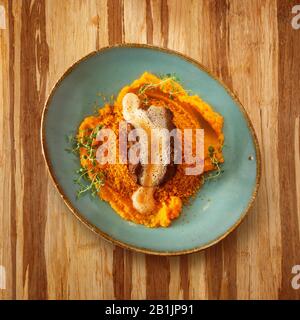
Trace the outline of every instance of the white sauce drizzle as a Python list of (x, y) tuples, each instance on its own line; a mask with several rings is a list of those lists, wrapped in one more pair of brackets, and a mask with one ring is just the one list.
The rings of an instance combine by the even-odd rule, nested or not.
[[(155, 204), (154, 195), (155, 187), (153, 187), (154, 181), (156, 181), (158, 175), (164, 173), (166, 168), (162, 165), (158, 164), (152, 164), (148, 160), (148, 164), (143, 166), (145, 169), (143, 173), (142, 180), (142, 185), (136, 190), (132, 196), (132, 200), (134, 208), (141, 213), (151, 213), (155, 208)], [(142, 128), (147, 133), (148, 137), (148, 142), (151, 137), (151, 130), (158, 127), (151, 121), (147, 115), (146, 111), (139, 108), (140, 104), (140, 101), (137, 95), (133, 93), (127, 93), (122, 100), (123, 112), (124, 119), (131, 124), (136, 128)], [(151, 147), (151, 143), (148, 143), (149, 149), (149, 151)], [(148, 152), (148, 157), (150, 157), (150, 152)]]

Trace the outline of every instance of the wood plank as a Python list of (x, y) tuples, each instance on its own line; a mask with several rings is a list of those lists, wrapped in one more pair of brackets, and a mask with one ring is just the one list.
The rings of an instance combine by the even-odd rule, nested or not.
[[(113, 250), (114, 246), (101, 239), (76, 220), (62, 202), (56, 190), (53, 189), (51, 180), (49, 183), (49, 198), (46, 235), (47, 249), (48, 282), (52, 286), (48, 288), (50, 298), (72, 298), (83, 299), (87, 297), (93, 299), (114, 298), (113, 267)], [(52, 68), (49, 73), (48, 88), (49, 92), (54, 84), (67, 68), (79, 59), (97, 48), (108, 45), (107, 5), (106, 1), (89, 1), (71, 1), (62, 3), (58, 0), (53, 1), (47, 1), (46, 11), (48, 24), (47, 39), (51, 44), (49, 57)], [(74, 37), (76, 40), (76, 50), (74, 50)], [(52, 236), (55, 231), (57, 237)]]
[(280, 264), (278, 259), (281, 253), (280, 238), (281, 233), (280, 226), (279, 197), (278, 190), (274, 189), (274, 185), (278, 185), (278, 171), (277, 148), (273, 141), (277, 136), (278, 94), (277, 87), (278, 65), (277, 46), (278, 48), (276, 16), (276, 3), (272, 1), (266, 1), (263, 7), (260, 1), (246, 1), (242, 7), (238, 1), (232, 1), (230, 17), (230, 49), (231, 55), (230, 64), (232, 72), (233, 87), (249, 114), (257, 133), (262, 153), (262, 184), (255, 204), (244, 223), (238, 231), (237, 256), (238, 261), (237, 268), (237, 282), (244, 285), (238, 288), (238, 297), (243, 298), (260, 299), (268, 297), (272, 299), (277, 298), (277, 289), (279, 284)]
[(6, 22), (8, 17), (8, 7), (9, 5), (7, 1), (1, 1), (0, 5), (2, 9), (2, 20), (5, 19), (5, 28), (0, 28), (0, 83), (2, 84), (0, 94), (0, 176), (0, 198), (7, 201), (0, 201), (0, 212), (5, 214), (0, 214), (0, 254), (1, 276), (1, 285), (3, 290), (0, 289), (0, 299), (8, 299), (15, 296), (15, 255), (11, 253), (15, 246), (15, 238), (11, 231), (14, 230), (14, 218), (11, 213), (11, 209), (15, 207), (15, 194), (11, 192), (14, 188), (12, 177), (6, 173), (11, 171), (15, 163), (10, 157), (11, 147), (13, 143), (13, 139), (10, 134), (13, 128), (12, 113), (10, 109), (11, 104), (10, 95), (11, 86), (10, 82), (9, 53), (10, 34), (14, 32)]
[(300, 94), (299, 90), (300, 84), (299, 74), (300, 66), (300, 33), (293, 29), (290, 24), (291, 18), (292, 7), (298, 3), (296, 1), (286, 2), (279, 1), (277, 4), (278, 15), (279, 59), (279, 92), (278, 94), (280, 114), (285, 116), (278, 116), (278, 150), (279, 172), (280, 211), (282, 234), (282, 261), (281, 284), (279, 292), (279, 297), (283, 299), (300, 299), (300, 291), (292, 290), (290, 284), (293, 276), (290, 271), (294, 265), (299, 264), (300, 240), (299, 226), (300, 224), (297, 213), (297, 199), (299, 199), (299, 192), (297, 195), (296, 182), (296, 173), (299, 168), (299, 162), (295, 163), (295, 154), (300, 151), (295, 149), (295, 137), (300, 134), (296, 130), (295, 122), (300, 113)]

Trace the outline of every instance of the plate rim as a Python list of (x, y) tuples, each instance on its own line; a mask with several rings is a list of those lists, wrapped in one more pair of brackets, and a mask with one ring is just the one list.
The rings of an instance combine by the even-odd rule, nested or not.
[[(206, 249), (216, 244), (221, 241), (237, 228), (245, 218), (252, 207), (258, 192), (261, 180), (261, 153), (257, 136), (254, 127), (246, 110), (233, 90), (229, 89), (223, 81), (209, 71), (208, 68), (196, 60), (186, 55), (175, 50), (147, 44), (131, 43), (123, 43), (121, 44), (109, 45), (93, 51), (82, 57), (69, 66), (52, 87), (44, 104), (41, 118), (40, 129), (40, 134), (42, 153), (47, 169), (52, 181), (61, 197), (69, 209), (77, 219), (92, 231), (106, 240), (111, 243), (119, 246), (125, 249), (129, 249), (140, 253), (163, 256), (176, 256), (198, 252)], [(160, 251), (143, 248), (129, 244), (114, 238), (97, 227), (87, 220), (81, 212), (74, 207), (64, 192), (56, 179), (52, 165), (49, 159), (45, 135), (45, 121), (51, 100), (62, 81), (75, 69), (77, 65), (95, 55), (114, 48), (123, 48), (121, 47), (134, 48), (144, 48), (156, 51), (161, 51), (181, 58), (197, 67), (199, 69), (205, 72), (222, 86), (234, 101), (239, 108), (245, 120), (252, 137), (255, 148), (256, 160), (256, 178), (251, 197), (249, 199), (247, 206), (237, 221), (225, 232), (215, 239), (204, 245), (195, 247), (191, 249), (175, 251)]]

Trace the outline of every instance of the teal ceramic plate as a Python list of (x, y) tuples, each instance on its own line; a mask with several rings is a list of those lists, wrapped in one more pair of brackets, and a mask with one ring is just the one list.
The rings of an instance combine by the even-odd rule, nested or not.
[[(251, 123), (244, 109), (233, 94), (219, 81), (197, 62), (176, 52), (150, 46), (131, 44), (104, 48), (87, 56), (69, 68), (56, 85), (47, 101), (42, 118), (42, 145), (45, 158), (51, 175), (58, 190), (71, 211), (88, 227), (108, 240), (124, 247), (147, 253), (167, 255), (174, 255), (194, 252), (215, 244), (231, 232), (244, 218), (255, 198), (260, 181), (260, 155), (258, 143)], [(120, 218), (106, 202), (87, 196), (77, 200), (76, 195), (77, 186), (73, 183), (74, 173), (79, 166), (79, 159), (64, 150), (69, 147), (65, 137), (76, 130), (84, 117), (93, 113), (93, 104), (97, 98), (97, 93), (102, 92), (108, 95), (117, 94), (122, 87), (140, 76), (145, 71), (164, 74), (176, 73), (180, 78), (185, 88), (192, 90), (210, 104), (224, 117), (225, 146), (223, 150), (225, 159), (224, 174), (216, 181), (207, 182), (190, 206), (185, 207), (180, 217), (167, 228), (157, 228), (153, 229), (131, 223)]]

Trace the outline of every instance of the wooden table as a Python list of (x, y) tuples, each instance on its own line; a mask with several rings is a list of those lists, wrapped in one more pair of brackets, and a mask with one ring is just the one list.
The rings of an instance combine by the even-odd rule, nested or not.
[[(6, 272), (6, 290), (0, 290), (0, 299), (79, 299), (130, 298), (251, 299), (300, 299), (300, 291), (292, 288), (292, 267), (300, 263), (300, 113), (300, 30), (292, 29), (292, 7), (298, 2), (279, 0), (201, 0), (122, 0), (47, 0), (43, 1), (0, 0), (0, 171), (0, 264)], [(221, 243), (203, 252), (181, 257), (156, 257), (127, 251), (108, 243), (88, 230), (69, 212), (51, 182), (41, 153), (40, 140), (40, 118), (44, 102), (52, 87), (67, 68), (81, 57), (100, 47), (124, 42), (149, 43), (177, 50), (198, 60), (224, 81), (237, 94), (247, 110), (254, 125), (260, 142), (263, 172), (259, 194), (255, 205), (242, 225)]]

